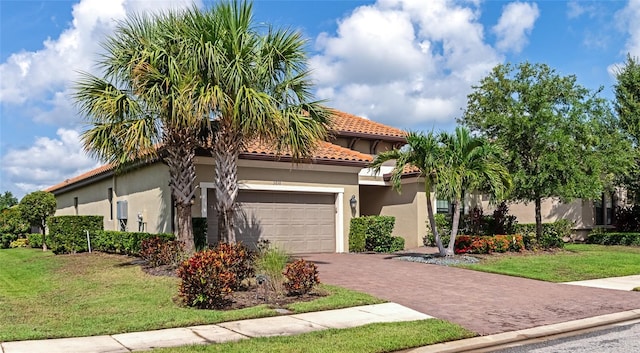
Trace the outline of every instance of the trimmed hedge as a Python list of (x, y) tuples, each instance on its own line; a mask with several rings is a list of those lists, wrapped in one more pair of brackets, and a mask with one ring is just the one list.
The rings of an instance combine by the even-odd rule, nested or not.
[[(401, 237), (395, 237), (391, 235), (395, 224), (395, 217), (391, 216), (364, 216), (351, 219), (349, 238), (349, 252), (373, 251), (378, 252), (391, 252), (404, 249), (404, 240), (395, 239)], [(401, 245), (401, 249), (396, 248)]]
[(141, 242), (146, 239), (158, 237), (164, 240), (174, 240), (175, 236), (172, 234), (163, 233), (159, 234), (154, 234), (143, 232), (132, 232), (110, 231), (98, 231), (91, 238), (92, 244), (92, 249), (105, 252), (138, 256), (141, 249)]
[(611, 245), (638, 246), (640, 246), (640, 233), (632, 232), (608, 232), (597, 231), (590, 233), (587, 237), (586, 242), (590, 244)]
[(30, 247), (33, 248), (42, 248), (42, 234), (38, 233), (32, 233), (27, 235), (28, 242)]
[(47, 244), (52, 251), (56, 254), (73, 253), (83, 252), (88, 250), (87, 238), (86, 233), (88, 230), (91, 237), (94, 237), (97, 232), (103, 230), (103, 216), (55, 216), (49, 218), (48, 222), (49, 234), (47, 238)]
[(570, 220), (562, 219), (552, 223), (542, 223), (542, 238), (539, 244), (537, 243), (536, 236), (536, 223), (522, 224), (515, 224), (514, 227), (516, 234), (522, 234), (525, 240), (525, 244), (527, 249), (538, 247), (547, 248), (564, 248), (564, 238), (570, 238), (573, 224)]
[(471, 253), (476, 254), (486, 254), (494, 252), (502, 253), (507, 251), (514, 252), (518, 252), (526, 249), (522, 235), (506, 235), (484, 236), (472, 236), (462, 235), (457, 237), (455, 242), (454, 251), (457, 254)]

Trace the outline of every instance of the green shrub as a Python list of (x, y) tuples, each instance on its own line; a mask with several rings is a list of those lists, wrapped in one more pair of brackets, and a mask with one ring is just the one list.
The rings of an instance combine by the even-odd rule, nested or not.
[(7, 248), (9, 248), (11, 243), (18, 239), (18, 236), (14, 234), (0, 234), (0, 249)]
[(20, 238), (13, 241), (11, 242), (9, 246), (10, 248), (14, 248), (27, 247), (28, 245), (28, 239), (24, 238)]
[(640, 233), (630, 232), (612, 232), (592, 231), (587, 237), (586, 242), (591, 244), (610, 245), (638, 246), (640, 246)]
[(49, 218), (48, 223), (49, 230), (48, 243), (50, 249), (56, 254), (84, 252), (88, 250), (87, 237), (86, 232), (88, 231), (91, 237), (95, 236), (97, 232), (103, 229), (103, 216), (56, 216)]
[(527, 245), (527, 249), (542, 248), (564, 248), (564, 238), (570, 238), (573, 224), (570, 220), (562, 219), (552, 223), (542, 223), (542, 236), (539, 243), (536, 238), (536, 224), (516, 224), (514, 227), (516, 234), (522, 234), (525, 239), (525, 245)]
[(402, 237), (398, 236), (394, 236), (393, 235), (392, 240), (393, 238), (390, 250), (390, 252), (394, 252), (404, 250), (405, 244), (405, 239)]
[[(364, 238), (364, 251), (387, 252), (392, 251), (393, 239), (392, 233), (395, 222), (395, 217), (391, 216), (365, 216), (363, 217), (352, 218), (350, 231), (350, 251), (362, 251), (362, 238)], [(355, 240), (351, 240), (352, 234)]]
[(514, 252), (518, 252), (526, 248), (524, 242), (522, 235), (506, 235), (484, 236), (472, 236), (463, 235), (456, 237), (454, 252), (457, 254), (471, 253), (478, 254), (486, 254), (494, 252), (505, 252), (509, 251)]
[(42, 234), (36, 233), (32, 233), (27, 235), (28, 243), (31, 248), (42, 248)]
[(154, 234), (143, 232), (102, 231), (98, 231), (91, 239), (92, 243), (92, 249), (109, 253), (125, 254), (135, 256), (139, 255), (141, 248), (141, 244), (144, 239), (148, 239), (158, 237), (164, 240), (175, 240), (175, 235), (167, 233)]
[(177, 268), (184, 258), (184, 243), (174, 240), (168, 240), (165, 238), (155, 236), (155, 237), (143, 239), (140, 246), (140, 257), (147, 261), (147, 264), (152, 267), (166, 265)]
[(363, 220), (362, 217), (352, 218), (350, 222), (349, 241), (349, 252), (361, 252), (366, 251), (366, 244), (365, 240), (367, 227), (365, 222)]
[(194, 241), (195, 245), (197, 251), (199, 251), (207, 248), (207, 230), (208, 226), (207, 223), (207, 218), (201, 217), (192, 218)]
[(177, 273), (181, 280), (179, 288), (179, 295), (184, 301), (187, 306), (195, 307), (205, 309), (220, 309), (230, 304), (234, 287), (237, 282), (236, 274), (226, 265), (224, 253), (214, 249), (210, 249), (196, 253), (190, 258), (182, 263), (178, 268)]
[(299, 259), (294, 262), (287, 265), (284, 272), (286, 280), (284, 284), (285, 288), (290, 296), (296, 295), (297, 296), (306, 294), (310, 292), (316, 284), (320, 283), (317, 268), (315, 264), (311, 262), (307, 262), (303, 259)]
[(615, 210), (614, 224), (618, 232), (640, 232), (640, 205), (635, 205), (630, 207), (620, 207)]
[[(444, 245), (448, 244), (450, 239), (451, 227), (451, 223), (449, 219), (448, 215), (442, 214), (435, 214), (434, 216), (437, 230)], [(427, 235), (423, 237), (423, 243), (425, 246), (429, 246), (433, 247), (437, 246), (435, 240), (431, 227), (429, 220), (426, 221), (427, 229)]]

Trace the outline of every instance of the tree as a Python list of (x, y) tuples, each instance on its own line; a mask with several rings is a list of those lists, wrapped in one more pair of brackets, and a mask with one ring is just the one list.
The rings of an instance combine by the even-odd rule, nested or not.
[(587, 89), (577, 84), (575, 76), (561, 76), (545, 64), (522, 63), (517, 66), (509, 64), (499, 65), (475, 87), (473, 92), (468, 96), (468, 104), (461, 121), (475, 131), (479, 132), (502, 146), (507, 153), (504, 162), (512, 176), (515, 187), (509, 197), (513, 200), (535, 203), (536, 235), (539, 240), (542, 234), (541, 204), (543, 198), (558, 197), (566, 201), (576, 198), (593, 199), (600, 196), (606, 186), (611, 186), (614, 176), (626, 174), (631, 166), (630, 143), (621, 131), (606, 101)]
[[(413, 132), (409, 132), (406, 137), (407, 144), (403, 148), (390, 150), (379, 153), (369, 166), (374, 169), (375, 173), (379, 173), (383, 164), (388, 161), (395, 161), (390, 180), (394, 189), (401, 193), (402, 182), (401, 178), (407, 168), (419, 170), (420, 176), (424, 178), (425, 194), (430, 195), (438, 181), (438, 173), (442, 162), (439, 158), (441, 154), (441, 147), (437, 138), (431, 131), (427, 134)], [(427, 214), (434, 237), (441, 256), (446, 255), (436, 224), (432, 203), (427, 195)]]
[(180, 12), (167, 12), (144, 16), (132, 16), (119, 23), (113, 35), (102, 44), (106, 51), (99, 63), (105, 72), (102, 78), (85, 73), (76, 84), (74, 98), (91, 126), (82, 136), (85, 150), (93, 156), (117, 166), (119, 170), (135, 162), (160, 158), (169, 167), (170, 187), (177, 211), (178, 230), (177, 238), (185, 244), (185, 251), (191, 253), (195, 251), (191, 213), (191, 207), (195, 194), (195, 151), (201, 144), (202, 131), (208, 127), (211, 94), (204, 86), (191, 57), (193, 44), (179, 34), (185, 31), (184, 14)]
[(215, 134), (209, 147), (215, 160), (215, 182), (216, 206), (218, 213), (218, 233), (221, 240), (235, 242), (234, 222), (235, 202), (238, 193), (237, 166), (239, 154), (246, 143), (257, 141), (271, 145), (279, 152), (286, 151), (296, 160), (308, 157), (319, 141), (326, 137), (330, 113), (317, 101), (312, 100), (310, 73), (307, 68), (307, 59), (304, 49), (306, 42), (299, 32), (267, 26), (259, 26), (254, 22), (252, 4), (245, 2), (219, 2), (209, 13), (190, 12), (186, 14), (192, 27), (193, 43), (198, 43), (193, 56), (197, 60), (207, 87), (214, 97), (211, 109), (214, 118)]
[(44, 191), (35, 191), (24, 196), (19, 203), (19, 209), (22, 216), (26, 221), (33, 225), (37, 225), (40, 229), (41, 233), (43, 236), (43, 251), (47, 250), (45, 235), (47, 219), (55, 213), (56, 207), (56, 200), (54, 194)]
[(638, 156), (640, 145), (640, 64), (637, 59), (628, 54), (626, 64), (616, 70), (616, 76), (617, 82), (614, 86), (615, 99), (614, 106), (623, 130), (629, 134), (633, 140), (636, 154), (635, 159), (636, 163), (634, 172), (626, 178), (621, 178), (621, 182), (626, 188), (630, 195), (635, 196), (635, 202), (640, 202), (640, 156)]
[(29, 224), (24, 219), (18, 207), (5, 208), (7, 209), (0, 210), (0, 248), (8, 248), (11, 242), (26, 234), (29, 230)]
[(0, 211), (18, 204), (18, 202), (17, 198), (13, 196), (13, 195), (10, 191), (6, 191), (2, 194), (0, 194)]
[(502, 157), (504, 153), (498, 146), (481, 137), (471, 136), (470, 131), (463, 127), (457, 127), (453, 134), (444, 133), (440, 134), (441, 150), (440, 159), (442, 159), (438, 173), (437, 193), (441, 197), (445, 197), (450, 200), (453, 208), (452, 225), (450, 241), (446, 250), (446, 255), (453, 255), (456, 235), (458, 231), (462, 198), (464, 192), (482, 192), (491, 196), (491, 200), (495, 201), (502, 200), (510, 190), (512, 186), (512, 180), (507, 169), (502, 163)]
[(394, 160), (395, 164), (390, 179), (395, 190), (401, 192), (401, 178), (407, 169), (418, 169), (424, 180), (426, 194), (430, 195), (434, 189), (439, 196), (450, 198), (454, 207), (453, 221), (450, 240), (446, 249), (443, 245), (436, 224), (431, 198), (427, 196), (427, 213), (432, 231), (441, 256), (453, 255), (460, 215), (460, 206), (463, 190), (486, 191), (493, 195), (495, 199), (502, 198), (507, 190), (511, 187), (511, 180), (506, 169), (499, 161), (500, 151), (496, 146), (479, 137), (472, 137), (467, 129), (458, 127), (454, 134), (442, 133), (436, 136), (432, 132), (425, 134), (411, 132), (407, 134), (407, 145), (401, 149), (396, 149), (378, 154), (370, 166), (377, 174), (385, 162)]

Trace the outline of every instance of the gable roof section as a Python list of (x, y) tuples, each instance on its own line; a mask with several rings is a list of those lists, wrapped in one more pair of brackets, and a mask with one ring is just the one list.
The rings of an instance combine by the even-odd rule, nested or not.
[(361, 117), (336, 110), (333, 110), (333, 119), (331, 129), (336, 136), (362, 137), (398, 142), (405, 142), (406, 131), (395, 128), (373, 121)]
[(111, 176), (116, 168), (114, 164), (106, 164), (91, 170), (79, 175), (66, 180), (60, 183), (43, 190), (49, 192), (53, 192), (65, 188), (65, 187), (77, 184), (80, 186), (82, 182), (86, 183), (95, 180), (99, 180)]

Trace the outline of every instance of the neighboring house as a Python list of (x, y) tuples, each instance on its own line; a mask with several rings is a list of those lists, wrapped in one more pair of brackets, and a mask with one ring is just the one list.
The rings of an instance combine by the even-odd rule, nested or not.
[[(297, 253), (322, 252), (347, 252), (350, 219), (362, 215), (390, 215), (396, 218), (394, 235), (403, 236), (407, 248), (420, 246), (427, 227), (426, 203), (427, 198), (422, 177), (409, 169), (403, 176), (401, 194), (393, 190), (389, 182), (389, 173), (394, 166), (382, 166), (381, 175), (374, 175), (367, 165), (377, 153), (402, 146), (405, 142), (404, 131), (372, 121), (335, 110), (330, 140), (321, 143), (311, 159), (298, 163), (292, 163), (290, 154), (276, 155), (275, 151), (261, 143), (248, 143), (238, 162), (238, 175), (240, 190), (237, 201), (241, 211), (236, 222), (238, 240), (251, 244), (260, 239), (268, 239), (287, 251)], [(175, 214), (169, 184), (168, 168), (158, 160), (117, 174), (113, 165), (105, 165), (46, 189), (55, 195), (57, 202), (56, 215), (100, 215), (104, 217), (104, 228), (111, 230), (142, 231), (157, 233), (175, 231)], [(215, 203), (213, 158), (201, 151), (195, 159), (198, 191), (193, 203), (192, 217), (207, 217), (209, 243), (218, 240)], [(543, 220), (548, 221), (568, 217), (572, 218), (579, 229), (593, 228), (594, 224), (593, 207), (590, 202), (577, 201), (567, 206), (548, 199), (543, 206)], [(525, 206), (511, 204), (509, 212), (518, 216), (520, 223), (533, 222), (533, 204)], [(483, 205), (486, 215), (493, 211), (480, 194), (465, 200), (465, 210), (476, 204)], [(438, 212), (448, 212), (448, 201), (438, 200), (431, 193), (431, 201)], [(603, 207), (601, 212), (606, 220), (607, 207)]]

